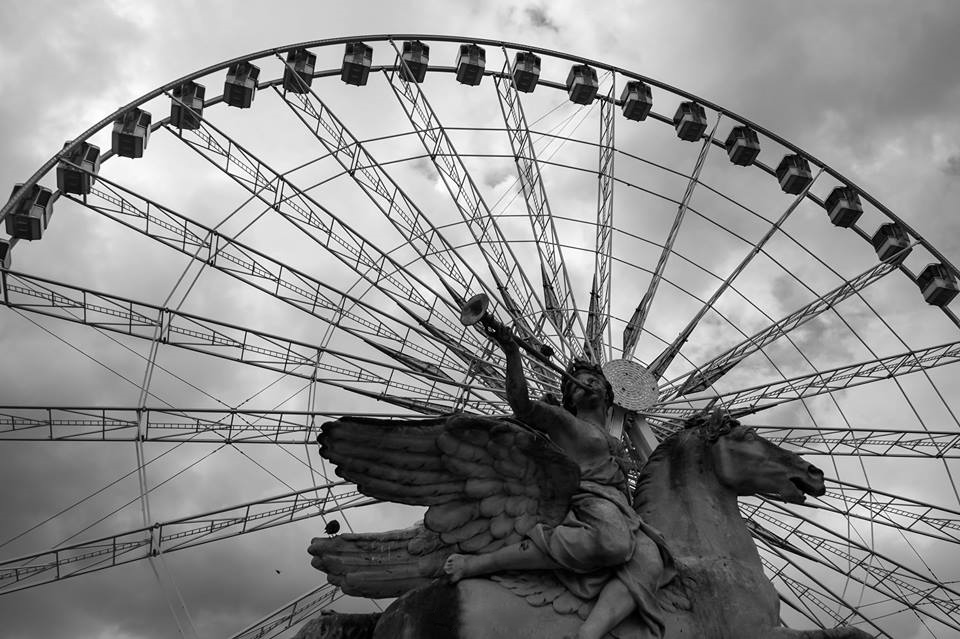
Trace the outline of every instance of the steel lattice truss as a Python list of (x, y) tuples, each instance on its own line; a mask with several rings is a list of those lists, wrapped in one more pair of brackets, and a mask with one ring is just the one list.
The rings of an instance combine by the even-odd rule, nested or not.
[[(464, 327), (459, 318), (465, 299), (481, 291), (490, 297), (490, 311), (534, 345), (552, 348), (557, 365), (576, 355), (596, 361), (634, 360), (659, 380), (658, 398), (640, 414), (660, 441), (706, 410), (722, 406), (768, 439), (836, 472), (823, 495), (798, 508), (760, 498), (742, 501), (741, 509), (786, 612), (814, 627), (853, 624), (877, 636), (890, 636), (895, 623), (920, 623), (931, 636), (960, 632), (960, 575), (923, 556), (929, 546), (956, 555), (960, 539), (960, 505), (947, 461), (960, 458), (960, 426), (942, 367), (960, 361), (959, 320), (949, 305), (928, 309), (916, 290), (908, 303), (946, 325), (900, 337), (886, 304), (922, 282), (907, 254), (918, 252), (957, 277), (957, 268), (915, 230), (835, 170), (762, 127), (686, 92), (615, 67), (555, 52), (492, 41), (480, 42), (506, 59), (484, 71), (480, 87), (452, 89), (457, 68), (429, 65), (429, 80), (416, 82), (396, 36), (371, 37), (379, 62), (352, 95), (359, 107), (335, 111), (337, 66), (302, 74), (285, 54), (299, 48), (271, 49), (241, 59), (276, 71), (277, 77), (256, 81), (257, 101), (278, 106), (269, 123), (285, 118), (312, 158), (297, 167), (254, 142), (258, 133), (221, 119), (228, 95), (209, 98), (193, 127), (166, 117), (150, 126), (170, 152), (196, 161), (251, 206), (263, 207), (250, 233), (200, 221), (209, 211), (138, 192), (128, 174), (85, 166), (72, 153), (134, 107), (157, 103), (190, 108), (178, 90), (184, 79), (159, 88), (91, 128), (40, 168), (28, 185), (62, 168), (92, 182), (87, 192), (57, 192), (52, 200), (179, 258), (244, 295), (256, 295), (282, 310), (281, 319), (308, 322), (319, 338), (299, 340), (233, 317), (208, 317), (153, 298), (136, 300), (84, 282), (45, 274), (18, 238), (0, 245), (0, 263), (14, 251), (14, 264), (0, 269), (3, 309), (46, 327), (81, 326), (126, 346), (199, 358), (233, 370), (265, 372), (308, 389), (308, 405), (259, 407), (235, 401), (212, 406), (120, 402), (107, 406), (51, 402), (32, 405), (0, 400), (0, 445), (160, 446), (215, 446), (283, 451), (316, 474), (307, 451), (321, 422), (348, 414), (394, 417), (506, 413), (504, 359), (481, 329)], [(344, 483), (317, 476), (310, 488), (0, 560), (0, 595), (373, 503)], [(713, 180), (726, 151), (720, 123), (749, 127), (760, 135), (762, 147), (795, 154), (810, 165), (808, 180), (778, 201), (741, 202)], [(907, 239), (898, 251), (878, 258), (865, 225), (850, 221), (851, 261), (808, 248), (794, 226), (818, 217), (829, 234), (826, 191), (837, 184), (857, 191), (872, 219), (897, 224)], [(674, 127), (660, 103), (696, 101), (716, 120), (669, 166), (633, 145), (637, 127)], [(802, 349), (801, 328), (836, 316), (871, 353), (871, 359), (828, 368), (816, 366)], [(236, 639), (277, 637), (338, 599), (339, 590), (321, 585), (234, 635)], [(811, 300), (785, 313), (750, 298), (750, 272), (763, 259)], [(914, 464), (918, 475), (950, 478), (927, 498), (869, 481), (874, 464)], [(562, 79), (550, 75), (558, 62), (590, 66), (606, 75), (590, 105), (570, 106)], [(257, 237), (270, 224), (280, 225), (348, 275), (306, 267)], [(867, 385), (898, 400), (918, 422), (858, 420), (853, 387)], [(615, 88), (638, 79), (653, 86), (655, 100), (646, 122), (628, 122)], [(514, 54), (534, 53), (546, 59), (535, 91), (518, 89)], [(364, 92), (376, 87), (395, 123), (387, 134), (362, 118)], [(527, 361), (526, 369), (536, 395), (558, 392), (559, 372), (542, 361)], [(807, 284), (778, 252), (785, 244), (834, 277)], [(711, 227), (730, 262), (702, 260), (689, 238)], [(453, 93), (482, 101), (493, 122), (475, 123), (449, 105)], [(766, 153), (741, 171), (757, 180), (780, 181), (775, 157)], [(436, 172), (428, 192), (402, 169), (421, 160)], [(638, 167), (679, 181), (678, 192), (658, 192)], [(754, 226), (748, 231), (714, 213), (732, 202)], [(801, 353), (784, 375), (777, 364), (787, 341)], [(735, 317), (743, 298), (762, 321), (759, 328)], [(383, 161), (384, 140), (419, 149)], [(357, 405), (327, 407), (327, 391), (351, 397)], [(591, 123), (589, 135), (565, 129), (573, 115)], [(523, 199), (524, 220), (500, 202), (511, 195)], [(207, 82), (240, 59), (189, 76)], [(653, 234), (643, 220), (666, 209), (664, 224)], [(751, 374), (751, 363), (766, 360), (779, 375)], [(338, 51), (349, 39), (309, 44), (318, 51)], [(877, 347), (870, 332), (879, 325), (895, 335)], [(571, 193), (589, 193), (589, 205), (564, 206)], [(716, 325), (724, 328), (724, 349), (710, 342)], [(45, 242), (54, 242), (62, 213), (52, 220)], [(459, 42), (454, 37), (428, 39), (436, 49)], [(812, 398), (832, 401), (837, 411), (829, 416)], [(567, 152), (556, 159), (544, 149), (555, 142)], [(306, 182), (302, 168), (314, 165), (320, 177)], [(21, 193), (2, 209), (0, 219), (12, 214)], [(593, 272), (579, 274), (570, 264), (589, 262)], [(858, 311), (874, 323), (854, 330)], [(651, 257), (649, 270), (638, 265), (640, 252)]]

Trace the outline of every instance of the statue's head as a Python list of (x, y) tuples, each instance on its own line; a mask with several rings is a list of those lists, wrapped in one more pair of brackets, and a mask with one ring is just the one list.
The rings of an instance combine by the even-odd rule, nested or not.
[(612, 386), (603, 373), (601, 367), (585, 360), (575, 360), (567, 367), (566, 372), (569, 376), (563, 378), (561, 385), (562, 401), (563, 408), (576, 415), (577, 410), (573, 400), (573, 391), (576, 385), (568, 377), (579, 378), (578, 375), (589, 374), (596, 376), (602, 381), (604, 388), (604, 398), (607, 409), (614, 404), (614, 396)]

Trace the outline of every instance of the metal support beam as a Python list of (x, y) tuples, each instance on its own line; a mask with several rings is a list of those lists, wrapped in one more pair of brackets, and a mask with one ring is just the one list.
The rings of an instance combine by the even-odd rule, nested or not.
[[(314, 368), (327, 374), (318, 382), (428, 414), (448, 412), (461, 405), (461, 399), (443, 388), (460, 388), (463, 384), (425, 371), (415, 373), (408, 383), (398, 379), (396, 374), (381, 375), (366, 367), (375, 366), (398, 372), (405, 372), (398, 367), (266, 333), (136, 301), (11, 271), (0, 271), (4, 303), (9, 307), (96, 327), (100, 329), (153, 341), (155, 329), (160, 328), (158, 342), (205, 354), (311, 380), (315, 379)], [(472, 400), (467, 404), (469, 411), (492, 412), (496, 408), (483, 401)], [(326, 354), (333, 363), (320, 361), (321, 354)], [(412, 382), (418, 378), (429, 383), (423, 386)]]
[[(345, 332), (376, 348), (383, 348), (399, 362), (420, 370), (456, 370), (463, 367), (448, 353), (439, 353), (424, 344), (434, 344), (431, 335), (419, 327), (400, 320), (386, 312), (241, 243), (233, 238), (196, 222), (170, 209), (145, 198), (101, 176), (89, 195), (81, 200), (68, 194), (67, 198), (89, 209), (236, 278)], [(425, 339), (419, 340), (411, 339), (410, 330), (420, 333)], [(406, 330), (401, 334), (391, 327), (394, 322)], [(350, 309), (360, 307), (359, 313)]]
[[(776, 502), (765, 500), (763, 506), (740, 504), (745, 517), (761, 522), (775, 533), (782, 543), (795, 546), (803, 552), (803, 557), (820, 564), (842, 575), (846, 575), (892, 601), (956, 630), (960, 630), (960, 592), (950, 585), (937, 583), (930, 578), (851, 539), (844, 537), (824, 526)], [(807, 530), (818, 530), (822, 533), (815, 534)], [(793, 523), (788, 522), (784, 515), (792, 519)]]
[(507, 59), (504, 66), (504, 73), (494, 78), (506, 129), (516, 163), (522, 191), (533, 231), (533, 236), (540, 260), (544, 291), (545, 315), (567, 347), (575, 355), (582, 355), (581, 341), (575, 337), (574, 328), (579, 318), (576, 304), (540, 171), (536, 154), (519, 95), (512, 78), (511, 62)]
[[(444, 326), (442, 330), (479, 352), (486, 341), (472, 331), (467, 331), (456, 319), (461, 311), (454, 301), (439, 294), (429, 299), (422, 293), (433, 289), (373, 244), (365, 235), (353, 229), (308, 195), (208, 122), (203, 121), (198, 129), (192, 130), (167, 128), (175, 136), (183, 141), (253, 195), (273, 209), (373, 286), (396, 299), (405, 301), (424, 312), (423, 321)], [(410, 228), (416, 230), (416, 237), (411, 236), (411, 241), (421, 248), (430, 245), (435, 238), (433, 233), (418, 223)], [(389, 188), (381, 182), (379, 193), (392, 197)]]
[[(648, 288), (624, 330), (623, 337), (623, 358), (628, 359), (632, 357), (657, 290), (679, 232), (680, 227), (693, 195), (708, 153), (713, 144), (713, 140), (722, 115), (718, 114), (717, 119), (708, 136), (704, 139), (693, 170), (679, 205), (678, 210), (649, 283)], [(655, 377), (659, 377), (670, 363), (658, 361), (650, 366), (650, 371)]]
[(422, 144), (432, 161), (474, 240), (474, 244), (482, 253), (505, 308), (520, 335), (529, 338), (544, 339), (533, 328), (530, 320), (535, 317), (535, 304), (541, 312), (543, 307), (535, 290), (517, 261), (512, 248), (504, 236), (474, 180), (454, 146), (419, 83), (406, 80), (400, 68), (405, 63), (397, 49), (396, 65), (391, 69), (384, 69), (384, 74)]
[(858, 294), (867, 287), (897, 269), (898, 265), (889, 260), (878, 264), (834, 289), (738, 344), (693, 372), (673, 390), (667, 394), (666, 400), (706, 390), (742, 360), (812, 319), (850, 297)]
[(586, 331), (587, 353), (593, 357), (594, 363), (602, 365), (605, 357), (613, 360), (612, 346), (607, 339), (609, 351), (605, 354), (603, 349), (604, 335), (608, 332), (610, 313), (612, 240), (613, 234), (615, 143), (616, 85), (614, 76), (607, 98), (600, 103), (600, 122), (596, 230), (594, 275), (591, 289), (589, 310)]
[(337, 587), (329, 584), (325, 584), (300, 597), (230, 637), (230, 639), (272, 639), (281, 635), (287, 630), (306, 620), (318, 611), (322, 610), (341, 597), (343, 593)]
[(887, 458), (898, 457), (935, 459), (940, 458), (960, 458), (960, 432), (943, 430), (912, 430), (872, 428), (775, 426), (755, 426), (761, 435), (779, 445), (785, 445), (801, 454), (815, 454), (835, 456), (878, 456)]
[(172, 552), (354, 507), (375, 503), (344, 481), (315, 487), (188, 517), (156, 523), (152, 526), (0, 562), (0, 595), (148, 558), (159, 554)]
[[(0, 441), (130, 442), (139, 439), (145, 442), (179, 442), (229, 444), (295, 444), (312, 443), (314, 433), (311, 426), (317, 418), (336, 418), (347, 414), (342, 411), (261, 411), (249, 409), (211, 409), (185, 408), (0, 406)], [(401, 416), (401, 413), (379, 415), (383, 417)], [(142, 422), (143, 431), (139, 433), (138, 425)]]
[(787, 402), (901, 376), (930, 369), (960, 361), (960, 341), (942, 345), (862, 362), (739, 390), (721, 394), (706, 399), (707, 404), (700, 408), (674, 408), (669, 404), (680, 403), (689, 404), (689, 400), (675, 400), (663, 403), (643, 414), (662, 418), (685, 419), (717, 404), (731, 411), (735, 417), (757, 412)]
[(740, 263), (716, 290), (675, 339), (650, 365), (649, 371), (657, 377), (661, 378), (701, 320), (737, 277), (761, 251), (765, 245), (782, 226), (793, 212), (806, 197), (809, 190), (825, 170), (821, 167), (810, 182), (794, 199), (777, 221), (773, 223), (764, 236), (759, 239)]

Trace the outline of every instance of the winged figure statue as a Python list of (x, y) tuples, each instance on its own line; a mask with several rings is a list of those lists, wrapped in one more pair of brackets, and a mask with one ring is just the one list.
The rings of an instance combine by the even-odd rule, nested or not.
[[(662, 637), (664, 625), (655, 593), (672, 575), (672, 560), (661, 535), (642, 520), (631, 504), (621, 444), (607, 432), (607, 418), (613, 403), (613, 391), (599, 367), (581, 360), (572, 363), (562, 384), (562, 405), (530, 399), (517, 344), (508, 328), (500, 326), (489, 334), (502, 346), (506, 357), (506, 394), (514, 416), (497, 418), (462, 415), (420, 421), (350, 418), (324, 424), (320, 438), (322, 455), (337, 465), (337, 474), (357, 484), (359, 491), (382, 500), (428, 506), (423, 523), (405, 531), (315, 540), (310, 549), (314, 564), (345, 590), (366, 596), (396, 596), (445, 573), (450, 581), (511, 571), (550, 570), (571, 595), (568, 607), (594, 601), (577, 636), (583, 639), (602, 637), (632, 614), (649, 629), (649, 637)], [(380, 554), (373, 566), (365, 559), (373, 548)]]

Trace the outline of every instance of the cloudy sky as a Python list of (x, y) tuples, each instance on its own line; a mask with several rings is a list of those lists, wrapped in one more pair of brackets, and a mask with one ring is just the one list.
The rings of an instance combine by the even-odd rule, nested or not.
[[(362, 34), (447, 34), (524, 43), (600, 60), (689, 91), (772, 130), (849, 177), (899, 215), (954, 263), (960, 263), (960, 224), (955, 207), (960, 191), (960, 40), (960, 7), (948, 0), (907, 3), (890, 0), (831, 2), (524, 2), (396, 2), (99, 1), (79, 3), (10, 0), (0, 3), (0, 184), (4, 189), (26, 179), (66, 141), (133, 99), (186, 74), (237, 56), (298, 42)], [(313, 521), (169, 555), (164, 563), (172, 579), (166, 593), (143, 562), (0, 597), (0, 637), (59, 637), (148, 638), (174, 636), (178, 629), (166, 602), (181, 591), (200, 637), (227, 636), (321, 583), (302, 550), (323, 522)], [(131, 471), (137, 462), (132, 444), (3, 443), (0, 454), (0, 555), (5, 559), (44, 550), (86, 528), (77, 539), (106, 535), (140, 526), (135, 477), (129, 477), (49, 522), (41, 522)], [(109, 340), (78, 327), (0, 308), (0, 405), (133, 406), (143, 371), (143, 342)], [(162, 305), (187, 262), (93, 216), (57, 209), (47, 240), (17, 247), (14, 268)], [(147, 445), (147, 457), (166, 455), (150, 467), (151, 486), (184, 471), (153, 494), (152, 519), (164, 520), (274, 495), (318, 481), (304, 461), (321, 470), (315, 450)], [(955, 329), (921, 303), (914, 288), (900, 281), (872, 299), (904, 341), (891, 340), (862, 306), (849, 307), (848, 322), (862, 322), (864, 343), (850, 338), (841, 322), (824, 316), (795, 336), (816, 367), (829, 367), (955, 340)], [(237, 207), (234, 231), (259, 213), (204, 164), (158, 132), (144, 161), (112, 160), (110, 174), (144, 194), (212, 224)], [(158, 372), (151, 388), (155, 400), (176, 406), (239, 405), (258, 392), (257, 407), (305, 409), (308, 401), (302, 380), (277, 377), (187, 355), (163, 353), (160, 362), (194, 386)], [(293, 316), (262, 297), (239, 295), (217, 278), (203, 276), (184, 309), (316, 343), (317, 324)], [(933, 378), (946, 395), (942, 403), (922, 381), (907, 391), (937, 406), (912, 412), (905, 401), (866, 394), (844, 405), (844, 415), (860, 425), (918, 428), (918, 422), (956, 431), (953, 411), (960, 408), (960, 385), (942, 370)], [(287, 114), (263, 99), (264, 108), (223, 114), (221, 123), (286, 170), (313, 156), (293, 128), (277, 124)], [(371, 137), (407, 129), (401, 112), (376, 100), (394, 100), (381, 84), (376, 94), (332, 89), (330, 99)], [(818, 244), (825, 259), (847, 278), (873, 265), (861, 239), (848, 247), (828, 225), (800, 224), (823, 213), (802, 210), (792, 231), (799, 239)], [(768, 315), (777, 318), (812, 299), (784, 270), (746, 272), (742, 284)], [(431, 79), (435, 106), (459, 125), (497, 126), (496, 101), (464, 96), (454, 83)], [(753, 185), (711, 156), (706, 176), (775, 219), (791, 201), (768, 184)], [(946, 473), (960, 468), (932, 462), (922, 470), (933, 486), (909, 481), (917, 467), (898, 465), (885, 476), (891, 489), (959, 508)], [(289, 264), (319, 273), (330, 266), (295, 235), (276, 228), (248, 240), (266, 252), (282, 251)], [(743, 253), (704, 249), (709, 229), (693, 221), (677, 248), (716, 273), (729, 273)], [(840, 281), (785, 242), (779, 258), (822, 294)], [(396, 506), (352, 513), (348, 521), (357, 531), (404, 525), (416, 515)], [(660, 304), (678, 313), (662, 313), (649, 329), (669, 341), (697, 305), (666, 292)], [(579, 188), (581, 181), (555, 178), (551, 204), (563, 211), (595, 206), (595, 192)], [(711, 316), (687, 356), (705, 356), (742, 338)], [(699, 193), (695, 204), (752, 238), (764, 230), (719, 200)], [(397, 167), (422, 202), (441, 206), (446, 194), (433, 186), (431, 166)], [(677, 207), (618, 192), (618, 205), (665, 213), (652, 226), (660, 243)], [(674, 259), (670, 277), (703, 296), (717, 284)], [(732, 297), (721, 308), (748, 335), (765, 319)], [(510, 163), (493, 163), (479, 175), (491, 194), (510, 190)], [(785, 423), (812, 415), (836, 419), (840, 408), (815, 404), (767, 416)], [(659, 251), (622, 237), (621, 256), (651, 269)], [(664, 151), (665, 162), (683, 172), (694, 165), (696, 146), (676, 143)], [(543, 127), (576, 122), (568, 104), (551, 111), (545, 100), (527, 111), (543, 114)], [(658, 173), (646, 186), (682, 194), (684, 182)], [(333, 392), (320, 402), (327, 409), (354, 410), (364, 406)], [(960, 579), (960, 568), (933, 547), (926, 559), (944, 562), (945, 580)], [(802, 370), (792, 352), (774, 350), (770, 358), (796, 375)], [(406, 155), (410, 139), (380, 146), (378, 158)], [(464, 135), (463, 144), (494, 151), (506, 142)], [(930, 637), (921, 624), (906, 621), (895, 629), (904, 637)], [(589, 274), (593, 259), (582, 250), (569, 258), (578, 272)], [(663, 344), (652, 338), (638, 346), (638, 357), (648, 362)], [(657, 145), (661, 139), (626, 129), (621, 139)], [(638, 295), (622, 295), (615, 314), (628, 317)], [(571, 224), (572, 244), (589, 247), (593, 237)], [(766, 370), (759, 364), (731, 382), (746, 384)], [(303, 172), (305, 181), (323, 179), (325, 166)], [(156, 119), (166, 115), (163, 100), (150, 105)], [(573, 276), (582, 291), (589, 286), (587, 274)], [(355, 211), (360, 226), (370, 212)], [(220, 92), (208, 82), (208, 98)]]

